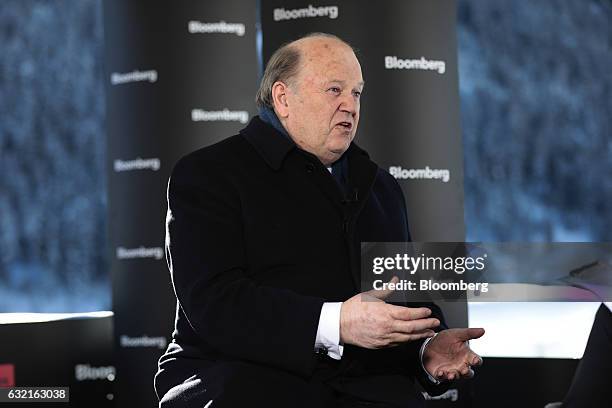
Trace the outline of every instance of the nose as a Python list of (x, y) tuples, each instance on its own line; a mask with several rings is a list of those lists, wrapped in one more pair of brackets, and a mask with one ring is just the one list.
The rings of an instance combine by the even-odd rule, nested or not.
[(339, 109), (343, 112), (349, 113), (352, 117), (356, 116), (359, 110), (359, 99), (351, 93), (343, 95), (343, 97)]

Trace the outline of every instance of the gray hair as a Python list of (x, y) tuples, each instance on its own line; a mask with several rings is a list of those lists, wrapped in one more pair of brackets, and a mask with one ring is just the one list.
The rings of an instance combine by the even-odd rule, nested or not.
[(335, 35), (321, 32), (313, 32), (293, 41), (284, 44), (274, 52), (267, 64), (260, 83), (260, 86), (256, 94), (255, 101), (259, 108), (267, 107), (273, 110), (272, 88), (275, 82), (280, 81), (290, 85), (295, 77), (298, 73), (301, 59), (301, 51), (295, 46), (295, 42), (305, 38), (318, 37), (329, 38), (337, 40), (347, 45), (356, 53), (356, 50), (348, 43)]

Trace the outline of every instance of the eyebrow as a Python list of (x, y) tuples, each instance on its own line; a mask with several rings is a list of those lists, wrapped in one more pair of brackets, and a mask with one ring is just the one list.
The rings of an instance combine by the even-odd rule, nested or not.
[[(346, 84), (346, 81), (335, 79), (333, 79), (326, 82), (329, 83), (327, 84), (335, 82), (344, 85)], [(364, 87), (365, 83), (365, 81), (360, 81), (357, 85), (357, 86)]]

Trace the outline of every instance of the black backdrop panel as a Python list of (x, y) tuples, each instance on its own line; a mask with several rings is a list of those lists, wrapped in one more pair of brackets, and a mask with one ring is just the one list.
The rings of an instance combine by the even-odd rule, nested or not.
[[(263, 39), (263, 63), (267, 62), (273, 52), (282, 44), (311, 32), (324, 32), (337, 35), (351, 44), (357, 51), (365, 82), (356, 142), (367, 150), (379, 165), (397, 178), (405, 194), (412, 237), (414, 241), (463, 241), (465, 236), (463, 205), (463, 157), (460, 131), (456, 39), (456, 13), (454, 0), (422, 1), (388, 0), (375, 2), (366, 0), (305, 1), (262, 0), (260, 14)], [(467, 308), (463, 302), (438, 303), (444, 311), (448, 324), (452, 327), (467, 327)], [(456, 386), (457, 400), (430, 401), (431, 406), (463, 406), (469, 403), (470, 383)]]
[[(456, 13), (454, 0), (422, 1), (389, 0), (374, 2), (365, 0), (299, 1), (262, 0), (263, 61), (267, 61), (273, 52), (280, 44), (311, 32), (326, 32), (338, 35), (357, 48), (366, 85), (363, 93), (360, 123), (356, 141), (369, 152), (377, 163), (398, 178), (406, 196), (413, 239), (419, 241), (464, 241), (463, 208), (463, 169), (459, 117), (456, 42)], [(448, 170), (449, 176), (447, 182), (439, 173), (432, 170)]]
[(175, 301), (164, 256), (164, 224), (166, 212), (165, 190), (172, 167), (178, 158), (187, 153), (237, 133), (255, 111), (253, 101), (257, 83), (257, 65), (255, 41), (256, 2), (246, 1), (185, 1), (176, 6), (142, 1), (128, 2), (111, 0), (104, 2), (107, 106), (109, 203), (109, 228), (117, 367), (117, 406), (153, 406), (157, 404), (152, 386), (158, 360), (170, 338), (174, 319)]

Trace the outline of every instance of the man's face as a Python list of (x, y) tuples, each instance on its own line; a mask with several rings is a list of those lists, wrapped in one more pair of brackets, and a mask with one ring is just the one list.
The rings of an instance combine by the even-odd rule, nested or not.
[(316, 155), (325, 165), (329, 165), (338, 159), (348, 148), (355, 135), (359, 121), (360, 97), (364, 85), (360, 65), (353, 51), (346, 45), (334, 39), (314, 37), (306, 40), (300, 45), (302, 53), (301, 64), (299, 72), (288, 88), (286, 114), (283, 123), (294, 140), (301, 148)]

